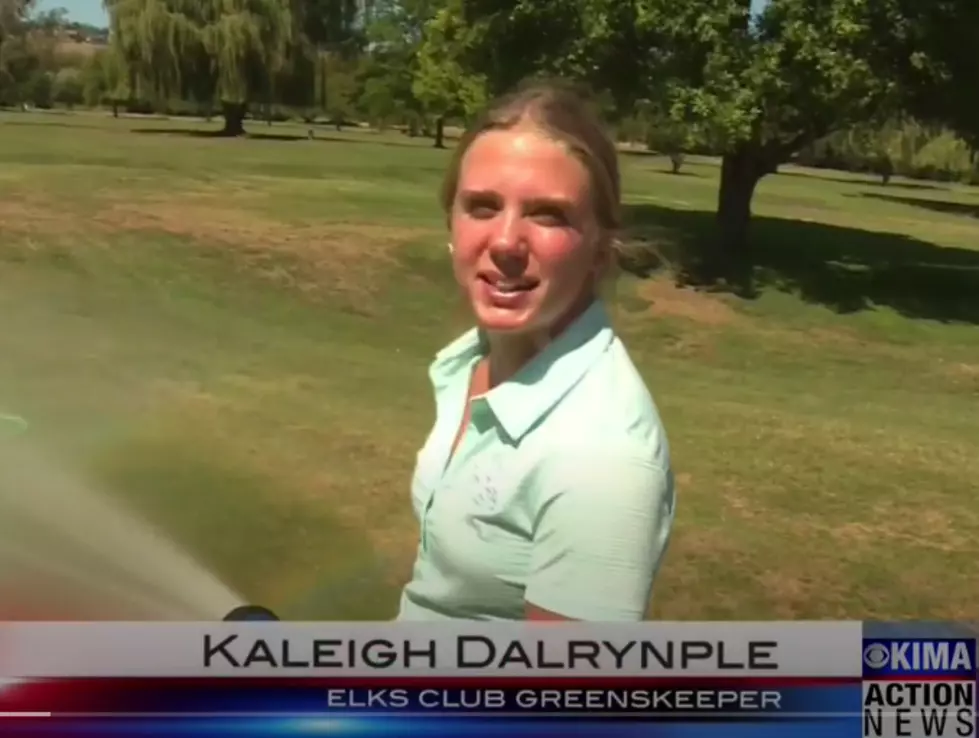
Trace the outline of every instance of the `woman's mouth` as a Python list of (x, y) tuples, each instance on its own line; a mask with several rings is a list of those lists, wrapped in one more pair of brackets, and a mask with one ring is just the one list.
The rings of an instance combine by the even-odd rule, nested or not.
[(484, 301), (495, 307), (505, 309), (518, 309), (523, 307), (533, 291), (540, 283), (538, 279), (525, 278), (511, 279), (480, 274), (477, 281), (481, 289)]
[(479, 279), (486, 284), (494, 291), (504, 294), (511, 294), (529, 291), (533, 289), (539, 284), (539, 280), (528, 278), (511, 279), (505, 278), (498, 278), (488, 275), (480, 274)]

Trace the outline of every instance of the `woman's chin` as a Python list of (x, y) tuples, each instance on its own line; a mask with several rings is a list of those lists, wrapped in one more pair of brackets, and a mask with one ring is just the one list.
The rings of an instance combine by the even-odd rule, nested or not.
[(479, 305), (475, 311), (478, 324), (483, 330), (495, 333), (520, 333), (531, 329), (534, 322), (534, 311), (505, 309), (493, 306)]

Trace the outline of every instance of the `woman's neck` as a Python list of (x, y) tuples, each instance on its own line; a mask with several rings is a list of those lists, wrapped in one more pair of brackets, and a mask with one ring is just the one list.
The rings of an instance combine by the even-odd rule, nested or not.
[(485, 361), (488, 370), (487, 375), (488, 388), (492, 388), (509, 380), (542, 351), (549, 341), (547, 337), (540, 334), (518, 335), (496, 334), (488, 334), (489, 349)]
[(489, 389), (509, 380), (538, 355), (543, 351), (545, 347), (566, 330), (595, 300), (591, 295), (575, 304), (562, 318), (546, 330), (526, 333), (486, 333), (488, 348), (486, 360), (488, 371), (488, 385)]

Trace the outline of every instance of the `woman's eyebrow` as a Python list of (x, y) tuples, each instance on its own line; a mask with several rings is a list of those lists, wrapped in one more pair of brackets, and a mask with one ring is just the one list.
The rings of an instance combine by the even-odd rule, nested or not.
[(546, 208), (559, 210), (569, 212), (575, 210), (575, 204), (572, 200), (558, 196), (551, 197), (540, 197), (528, 199), (524, 203), (526, 209), (538, 209)]
[(470, 200), (500, 199), (499, 193), (489, 189), (464, 189), (459, 192), (461, 199)]

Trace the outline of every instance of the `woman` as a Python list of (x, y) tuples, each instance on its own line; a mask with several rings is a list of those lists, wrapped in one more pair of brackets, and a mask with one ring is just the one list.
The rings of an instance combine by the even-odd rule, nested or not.
[(614, 236), (619, 225), (620, 183), (615, 148), (584, 101), (568, 90), (549, 85), (528, 88), (500, 101), (462, 138), (446, 177), (442, 202), (451, 230), (450, 250), (454, 274), (473, 311), (477, 326), (440, 352), (430, 369), (437, 409), (436, 423), (418, 456), (411, 495), (422, 537), (412, 578), (403, 591), (398, 619), (561, 620), (625, 621), (643, 619), (674, 516), (674, 495), (667, 440), (652, 398), (609, 322), (597, 290), (613, 261)]

